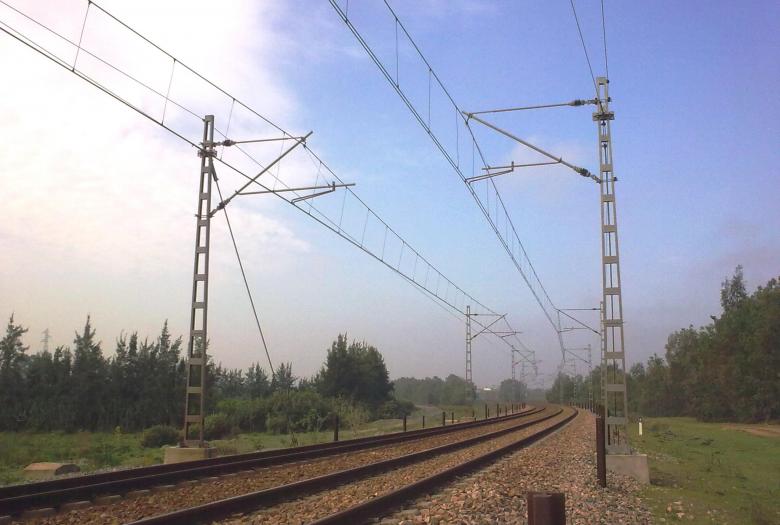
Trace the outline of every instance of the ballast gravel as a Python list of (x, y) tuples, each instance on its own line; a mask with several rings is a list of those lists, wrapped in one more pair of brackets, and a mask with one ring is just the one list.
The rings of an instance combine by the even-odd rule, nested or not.
[(636, 495), (640, 487), (633, 479), (608, 473), (608, 488), (598, 487), (595, 477), (595, 419), (589, 412), (581, 411), (577, 418), (563, 429), (533, 446), (519, 451), (472, 475), (460, 479), (439, 492), (422, 496), (402, 510), (378, 520), (381, 525), (404, 525), (423, 524), (440, 525), (527, 524), (526, 492), (564, 492), (566, 500), (567, 524), (585, 525), (652, 524), (653, 520), (649, 510)]
[(370, 449), (321, 458), (255, 469), (234, 476), (202, 479), (200, 483), (186, 482), (164, 491), (158, 491), (122, 498), (116, 497), (109, 504), (92, 506), (33, 520), (24, 520), (25, 525), (79, 525), (96, 524), (117, 525), (172, 511), (290, 483), (411, 453), (458, 441), (505, 428), (542, 417), (544, 411), (524, 418), (498, 422), (479, 427)]
[[(303, 525), (330, 515), (380, 495), (397, 489), (496, 449), (510, 444), (535, 433), (544, 428), (549, 428), (572, 414), (571, 409), (565, 408), (561, 414), (534, 425), (460, 450), (439, 455), (429, 459), (384, 473), (369, 477), (297, 500), (284, 503), (249, 514), (237, 516), (217, 523), (224, 525), (267, 525), (274, 524)], [(549, 415), (553, 409), (549, 409), (541, 414)]]

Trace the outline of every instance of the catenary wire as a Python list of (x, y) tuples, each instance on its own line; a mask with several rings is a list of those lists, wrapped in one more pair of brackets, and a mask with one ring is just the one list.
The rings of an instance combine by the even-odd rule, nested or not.
[(607, 47), (606, 29), (605, 20), (605, 15), (604, 0), (601, 0), (601, 8), (602, 28), (604, 55), (605, 73), (607, 78), (609, 78), (608, 58)]
[[(154, 122), (197, 149), (197, 144), (176, 131), (94, 79), (70, 66), (53, 52), (34, 42), (6, 24), (0, 21), (0, 30), (51, 60)], [(291, 138), (291, 134), (208, 80), (172, 55), (166, 52), (96, 4), (94, 5), (113, 19), (169, 57), (176, 64), (184, 67), (230, 98), (233, 104), (239, 104), (264, 121)], [(367, 250), (347, 234), (340, 231), (297, 205), (292, 204), (319, 222), (382, 262), (435, 300), (441, 301), (461, 314), (462, 310), (455, 305), (425, 289), (421, 284), (394, 268), (384, 260)], [(396, 233), (369, 208), (352, 191), (347, 188), (378, 220), (402, 242), (402, 246), (412, 251), (416, 257), (423, 261), (458, 292), (489, 312), (493, 312), (464, 291), (443, 275)], [(201, 119), (196, 113), (159, 92), (125, 72), (85, 49), (80, 49), (107, 66), (135, 82), (151, 92), (165, 99), (194, 117)], [(0, 0), (2, 4), (78, 49), (80, 46), (47, 26)], [(224, 160), (216, 159), (248, 180), (251, 177)], [(329, 167), (322, 163), (333, 177), (341, 181)], [(258, 165), (263, 166), (247, 153), (237, 147), (241, 151)], [(308, 152), (321, 162), (320, 158), (307, 147)], [(265, 189), (270, 189), (258, 181), (254, 183)], [(275, 195), (286, 202), (291, 203), (279, 195)]]
[[(452, 157), (435, 134), (431, 130), (426, 120), (420, 113), (386, 67), (360, 32), (350, 20), (335, 0), (330, 0), (331, 5), (408, 108), (418, 122), (427, 132), (431, 139), (464, 183), (508, 254), (554, 330), (559, 330), (550, 311), (555, 309), (554, 305), (529, 258), (510, 217), (500, 193), (492, 179), (488, 179), (488, 183), (492, 188), (497, 200), (496, 207), (500, 204), (507, 224), (514, 236), (511, 243), (501, 235), (500, 228), (491, 216), (491, 210), (482, 201), (472, 186), (466, 182), (466, 178), (460, 168), (458, 161)], [(471, 127), (459, 107), (430, 64), (395, 12), (385, 0), (384, 4), (395, 19), (405, 35), (444, 93), (464, 123), (472, 141), (472, 146), (478, 153), (484, 167), (489, 165)], [(514, 254), (515, 239), (519, 250), (541, 292), (552, 308), (548, 310), (526, 272)]]
[(584, 38), (579, 19), (576, 9), (575, 5), (574, 0), (570, 0), (570, 4), (577, 28), (579, 36), (588, 67), (592, 81), (594, 89), (596, 93), (596, 97), (598, 100), (598, 89), (590, 58)]

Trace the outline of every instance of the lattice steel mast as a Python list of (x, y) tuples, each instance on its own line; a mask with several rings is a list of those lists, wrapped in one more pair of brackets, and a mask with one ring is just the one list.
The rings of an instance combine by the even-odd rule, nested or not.
[(599, 106), (597, 111), (593, 113), (593, 120), (597, 122), (600, 165), (600, 198), (603, 300), (603, 328), (604, 332), (602, 372), (604, 379), (603, 401), (605, 413), (606, 446), (608, 454), (625, 454), (629, 452), (627, 437), (627, 398), (623, 317), (615, 188), (616, 177), (614, 177), (610, 121), (614, 120), (614, 112), (609, 110), (609, 80), (605, 77), (597, 77)]
[[(183, 435), (184, 446), (203, 447), (205, 386), (207, 358), (206, 353), (207, 341), (208, 287), (210, 232), (210, 223), (212, 214), (211, 201), (212, 183), (214, 175), (214, 156), (216, 151), (214, 143), (214, 115), (207, 115), (204, 120), (203, 140), (198, 151), (201, 161), (197, 210), (190, 324), (187, 349), (187, 379)], [(194, 429), (197, 429), (197, 437), (192, 435)]]

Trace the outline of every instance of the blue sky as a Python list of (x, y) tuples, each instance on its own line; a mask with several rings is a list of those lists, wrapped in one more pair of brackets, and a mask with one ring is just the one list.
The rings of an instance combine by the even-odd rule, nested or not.
[[(778, 105), (780, 7), (776, 3), (676, 2), (605, 2), (611, 90), (616, 118), (613, 129), (628, 357), (632, 363), (662, 351), (668, 333), (683, 326), (704, 324), (718, 311), (718, 283), (742, 263), (751, 288), (780, 273)], [(38, 333), (48, 326), (59, 344), (68, 342), (90, 312), (108, 349), (121, 329), (152, 335), (166, 317), (177, 334), (186, 328), (194, 195), (190, 186), (198, 164), (190, 149), (88, 85), (1, 34), (0, 49), (17, 74), (9, 78), (0, 138), (13, 148), (0, 181), (10, 194), (8, 218), (0, 233), (3, 244), (0, 308), (31, 328), (28, 344), (38, 349)], [(315, 130), (310, 144), (343, 179), (358, 183), (354, 191), (442, 272), (481, 301), (508, 316), (540, 358), (542, 372), (552, 372), (560, 359), (554, 334), (460, 180), (327, 2), (240, 3), (204, 18), (173, 3), (155, 11), (108, 1), (104, 6), (173, 53), (283, 125), (300, 132)], [(232, 213), (274, 360), (291, 360), (300, 376), (315, 372), (331, 339), (341, 331), (379, 346), (394, 376), (463, 373), (464, 326), (389, 270), (285, 204), (267, 201), (240, 203)], [(567, 101), (594, 95), (569, 2), (432, 2), (390, 2), (456, 101), (467, 110)], [(561, 167), (512, 174), (496, 181), (523, 242), (552, 300), (561, 307), (596, 307), (600, 296), (597, 187)], [(215, 231), (210, 330), (216, 358), (229, 366), (245, 366), (260, 359), (250, 314), (224, 230)], [(492, 121), (574, 162), (596, 171), (596, 141), (590, 106), (491, 116)], [(356, 26), (387, 57), (393, 57), (393, 24), (382, 3), (353, 1), (349, 11)], [(509, 375), (509, 357), (500, 346), (483, 339), (475, 344), (474, 377), (479, 384), (495, 383)], [(576, 2), (595, 73), (604, 74), (599, 1)], [(514, 144), (475, 127), (492, 164), (527, 158)], [(77, 30), (84, 5), (78, 0), (58, 7), (64, 30)], [(424, 84), (427, 73), (402, 62), (400, 78)], [(209, 40), (198, 31), (206, 23), (214, 29)], [(596, 342), (580, 337), (571, 343)]]

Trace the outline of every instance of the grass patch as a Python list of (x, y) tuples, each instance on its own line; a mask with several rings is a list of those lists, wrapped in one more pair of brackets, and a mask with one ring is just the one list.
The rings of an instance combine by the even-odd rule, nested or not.
[[(22, 433), (0, 432), (0, 485), (21, 482), (23, 478), (22, 469), (30, 463), (43, 461), (70, 462), (78, 464), (83, 473), (111, 467), (127, 467), (144, 466), (162, 462), (164, 452), (162, 448), (144, 448), (140, 445), (142, 433), (93, 433), (87, 432), (69, 433)], [(332, 430), (317, 432), (298, 433), (294, 435), (262, 433), (242, 433), (229, 438), (209, 441), (218, 449), (220, 455), (243, 453), (259, 450), (280, 448), (328, 442), (333, 439)], [(471, 420), (472, 406), (448, 406), (419, 406), (407, 419), (407, 430), (415, 430), (422, 427), (422, 416), (426, 415), (426, 428), (441, 426), (441, 412), (446, 410), (448, 426), (453, 412), (457, 421)], [(351, 425), (343, 420), (340, 430), (340, 438), (345, 439), (372, 436), (402, 431), (401, 419), (385, 419)], [(478, 419), (482, 418), (484, 409), (482, 404), (475, 406)], [(495, 409), (494, 404), (490, 412), (493, 417)]]
[(645, 418), (644, 423), (644, 435), (639, 437), (636, 423), (630, 424), (631, 444), (649, 456), (652, 484), (642, 493), (658, 521), (704, 524), (717, 523), (766, 525), (780, 523), (780, 437), (753, 434), (744, 430), (749, 425), (741, 425), (736, 428), (717, 423), (703, 423), (690, 418)]
[(0, 484), (16, 483), (23, 480), (22, 470), (30, 463), (46, 461), (57, 462), (72, 462), (78, 464), (83, 472), (112, 467), (129, 467), (149, 465), (162, 462), (163, 449), (144, 449), (140, 444), (141, 434), (101, 433), (80, 432), (74, 433), (24, 433), (0, 432)]

